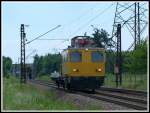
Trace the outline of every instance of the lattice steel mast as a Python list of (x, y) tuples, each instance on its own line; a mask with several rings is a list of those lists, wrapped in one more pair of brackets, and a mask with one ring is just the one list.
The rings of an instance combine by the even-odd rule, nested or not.
[(20, 33), (21, 37), (21, 58), (20, 62), (21, 68), (21, 78), (20, 76), (21, 80), (20, 82), (22, 83), (26, 83), (26, 72), (25, 59), (25, 38), (26, 36), (24, 28), (24, 24), (21, 24), (21, 30), (20, 28), (21, 32), (21, 35)]
[(134, 47), (134, 50), (136, 50), (138, 44), (140, 44), (141, 36), (141, 35), (145, 29), (148, 23), (146, 20), (145, 12), (148, 10), (144, 8), (146, 7), (141, 7), (145, 4), (138, 3), (140, 2), (130, 3), (121, 3), (117, 2), (116, 7), (114, 22), (113, 27), (112, 34), (112, 38), (115, 43), (114, 44), (114, 51), (116, 51), (116, 64), (118, 68), (119, 76), (115, 76), (120, 78), (115, 78), (120, 80), (119, 81), (121, 86), (122, 79), (121, 75), (122, 69), (121, 70), (122, 64), (121, 47), (121, 29), (124, 30), (124, 26), (126, 27), (133, 38), (134, 41), (132, 42), (127, 51)]
[(148, 10), (144, 7), (145, 3), (142, 4), (142, 1), (141, 3), (137, 2), (133, 3), (120, 3), (118, 2), (116, 6), (116, 9), (114, 21), (112, 33), (112, 36), (113, 40), (117, 40), (113, 38), (116, 37), (117, 29), (117, 25), (120, 24), (121, 24), (121, 28), (125, 29), (124, 28), (126, 27), (133, 38), (134, 41), (131, 44), (128, 49), (129, 50), (134, 47), (135, 50), (138, 43), (139, 44), (140, 44), (141, 36), (143, 32), (147, 26), (148, 24), (147, 20), (147, 16), (145, 14)]

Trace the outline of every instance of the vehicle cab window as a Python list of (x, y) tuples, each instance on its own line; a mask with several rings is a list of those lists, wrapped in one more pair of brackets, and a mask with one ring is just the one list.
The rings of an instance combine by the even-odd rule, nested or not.
[(71, 52), (70, 55), (70, 61), (73, 62), (81, 62), (82, 60), (82, 56), (81, 52)]
[(102, 52), (98, 51), (94, 51), (92, 52), (91, 53), (91, 58), (92, 62), (99, 62), (104, 61), (104, 54)]

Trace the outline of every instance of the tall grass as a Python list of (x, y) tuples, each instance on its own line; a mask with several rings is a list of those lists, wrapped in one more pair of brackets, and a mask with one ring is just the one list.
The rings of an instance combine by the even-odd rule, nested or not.
[[(139, 74), (141, 75), (135, 74), (122, 74), (122, 83), (121, 87), (124, 88), (130, 89), (141, 90), (145, 90), (146, 92), (147, 88), (147, 75), (145, 74)], [(115, 75), (111, 74), (106, 74), (105, 82), (105, 86), (110, 87), (116, 87), (116, 79)]]
[(64, 102), (56, 98), (55, 93), (56, 92), (50, 91), (42, 91), (38, 89), (27, 84), (24, 84), (20, 85), (19, 80), (18, 80), (13, 77), (8, 78), (10, 79), (4, 78), (4, 83), (3, 100), (3, 105), (4, 103), (3, 109), (6, 110), (69, 110), (76, 109), (76, 106), (71, 103)]
[(41, 76), (37, 77), (37, 79), (45, 81), (52, 81), (50, 75), (39, 75)]
[(53, 90), (41, 90), (41, 89), (28, 84), (21, 84), (19, 83), (20, 81), (14, 77), (10, 76), (9, 78), (4, 78), (3, 93), (3, 109), (6, 110), (99, 110), (103, 109), (101, 105), (98, 104), (88, 103), (84, 105), (76, 105), (72, 102), (73, 103), (66, 101), (62, 101), (61, 97), (58, 98), (56, 92)]

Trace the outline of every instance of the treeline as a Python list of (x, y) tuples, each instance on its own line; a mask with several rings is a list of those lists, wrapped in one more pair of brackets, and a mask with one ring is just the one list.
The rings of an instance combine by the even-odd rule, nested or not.
[[(147, 71), (147, 38), (145, 39), (140, 41), (140, 44), (137, 45), (136, 50), (128, 51), (122, 51), (122, 72), (127, 73), (146, 73)], [(114, 73), (114, 67), (116, 55), (116, 53), (107, 49), (108, 48), (111, 46), (112, 47), (114, 47), (114, 43), (111, 37), (109, 37), (109, 35), (107, 31), (103, 29), (94, 28), (94, 32), (91, 37), (94, 41), (96, 43), (96, 47), (101, 47), (106, 49), (106, 73)]]
[[(125, 73), (133, 73), (138, 74), (145, 73), (143, 74), (147, 73), (147, 40), (145, 39), (144, 41), (143, 39), (139, 45), (137, 45), (137, 49), (132, 51), (123, 51), (122, 54), (122, 72)], [(35, 76), (46, 75), (46, 74), (50, 74), (55, 71), (60, 71), (61, 61), (61, 54), (48, 54), (44, 56), (40, 56), (36, 55), (35, 54), (34, 59), (32, 71)], [(114, 65), (115, 61), (116, 53), (111, 51), (106, 51), (106, 73), (114, 73)], [(12, 70), (12, 62), (11, 58), (3, 56), (3, 76), (8, 78)]]
[[(147, 40), (143, 40), (138, 46), (137, 44), (137, 49), (132, 51), (123, 51), (122, 54), (122, 72), (125, 73), (133, 73), (138, 74), (145, 73), (143, 74), (147, 73)], [(61, 61), (61, 55), (59, 54), (48, 54), (44, 56), (40, 56), (36, 55), (34, 58), (34, 61), (33, 66), (35, 70), (34, 69), (35, 75), (41, 76), (39, 75), (42, 75), (49, 74), (55, 71), (60, 71)], [(114, 68), (116, 53), (111, 51), (107, 51), (106, 49), (106, 73), (114, 73)]]
[(3, 56), (3, 76), (5, 77), (9, 77), (10, 73), (11, 73), (12, 63), (12, 59), (9, 57), (7, 57)]
[[(143, 73), (141, 74), (145, 73), (143, 74), (147, 73), (147, 39), (143, 40), (140, 41), (142, 42), (138, 45), (137, 46), (136, 50), (128, 51), (122, 51), (122, 72), (125, 73), (134, 73), (139, 74)], [(109, 73), (113, 73), (114, 71), (114, 65), (115, 61), (116, 53), (111, 51), (106, 51), (106, 72)]]
[(137, 46), (136, 50), (128, 52), (123, 52), (123, 59), (124, 57), (123, 61), (124, 63), (123, 65), (124, 71), (130, 72), (133, 73), (139, 73), (139, 74), (143, 73), (147, 73), (147, 39), (143, 40), (140, 41), (142, 42), (138, 45)]
[(35, 76), (39, 76), (43, 75), (50, 74), (55, 71), (59, 71), (60, 70), (61, 60), (61, 54), (48, 54), (44, 56), (40, 56), (36, 55), (34, 56), (33, 69), (33, 73)]
[[(123, 51), (122, 54), (122, 72), (131, 73), (147, 73), (147, 39), (143, 40), (141, 40), (141, 42), (138, 46), (137, 44), (137, 49), (132, 51)], [(44, 56), (40, 56), (36, 55), (34, 57), (33, 68), (32, 73), (35, 75), (33, 76), (38, 76), (48, 74), (50, 74), (55, 71), (60, 71), (61, 63), (61, 54), (48, 54)], [(117, 53), (107, 50), (107, 48), (114, 45), (112, 39), (110, 38), (108, 33), (103, 29), (94, 28), (94, 32), (91, 37), (94, 41), (96, 43), (96, 47), (98, 47), (105, 48), (106, 50), (106, 73), (114, 73), (114, 66), (116, 54)], [(4, 76), (9, 75), (7, 74), (11, 72), (12, 62), (11, 58), (7, 57), (3, 57), (3, 68)]]

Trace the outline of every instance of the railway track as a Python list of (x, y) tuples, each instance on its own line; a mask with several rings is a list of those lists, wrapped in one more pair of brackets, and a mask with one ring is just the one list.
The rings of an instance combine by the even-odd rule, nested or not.
[(143, 96), (147, 96), (147, 92), (143, 91), (132, 90), (128, 89), (115, 88), (101, 87), (100, 90), (103, 91), (117, 92), (128, 94), (136, 95)]
[[(146, 92), (130, 90), (121, 89), (111, 88), (107, 88), (104, 87), (100, 88), (101, 89), (95, 91), (95, 93), (92, 93), (88, 91), (74, 91), (74, 93), (78, 94), (92, 98), (100, 100), (105, 101), (116, 104), (127, 107), (131, 109), (140, 110), (147, 110), (147, 94)], [(57, 88), (57, 86), (53, 83), (48, 82), (39, 80), (34, 80), (30, 81), (38, 84), (43, 85), (45, 85), (46, 86), (55, 88), (60, 90), (67, 91), (62, 88)]]

